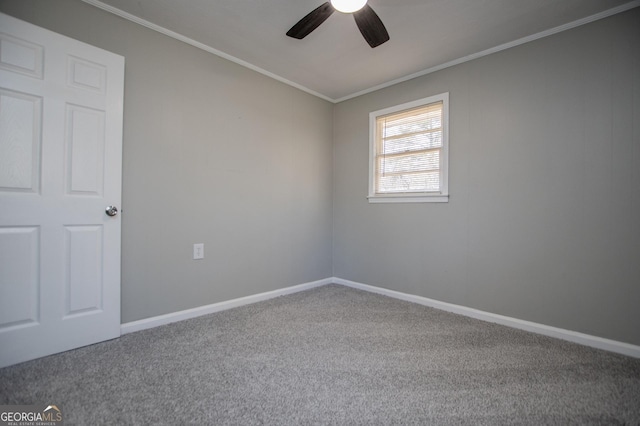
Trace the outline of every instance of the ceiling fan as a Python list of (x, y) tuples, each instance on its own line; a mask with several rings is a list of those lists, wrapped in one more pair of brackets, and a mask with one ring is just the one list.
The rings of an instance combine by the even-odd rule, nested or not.
[(305, 16), (288, 31), (285, 35), (298, 39), (302, 39), (308, 35), (327, 19), (336, 10), (345, 13), (352, 13), (359, 29), (361, 33), (369, 45), (374, 48), (384, 43), (390, 39), (387, 30), (378, 16), (371, 7), (367, 4), (367, 0), (332, 0), (324, 3)]

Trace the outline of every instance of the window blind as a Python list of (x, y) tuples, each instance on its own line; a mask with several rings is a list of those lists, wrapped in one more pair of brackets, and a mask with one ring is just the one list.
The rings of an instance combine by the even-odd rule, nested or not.
[(443, 101), (395, 113), (376, 117), (375, 190), (377, 194), (440, 192), (442, 183), (443, 115)]

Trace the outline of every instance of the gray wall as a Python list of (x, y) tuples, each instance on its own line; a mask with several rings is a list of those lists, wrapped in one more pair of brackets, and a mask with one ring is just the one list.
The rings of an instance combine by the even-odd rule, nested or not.
[[(640, 7), (634, 10), (338, 104), (334, 110), (334, 276), (535, 322), (640, 345)], [(371, 204), (367, 203), (368, 112), (447, 91), (450, 95), (450, 202), (446, 204)]]
[[(594, 23), (334, 105), (75, 0), (0, 0), (1, 11), (126, 56), (124, 153), (122, 319), (126, 322), (333, 276), (640, 345), (640, 46), (640, 8)], [(451, 143), (450, 202), (446, 204), (367, 204), (368, 112), (446, 91), (451, 95)], [(206, 243), (206, 260), (190, 261), (192, 243)]]
[[(10, 0), (0, 2), (0, 11), (126, 57), (123, 174), (122, 323), (330, 277), (331, 276), (332, 104), (225, 60), (75, 0)], [(191, 261), (193, 243), (205, 243), (205, 260)]]

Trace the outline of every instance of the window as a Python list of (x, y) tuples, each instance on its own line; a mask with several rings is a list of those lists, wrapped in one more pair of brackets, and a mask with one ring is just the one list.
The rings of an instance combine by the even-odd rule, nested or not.
[(416, 101), (370, 113), (370, 153), (369, 202), (448, 202), (448, 92)]

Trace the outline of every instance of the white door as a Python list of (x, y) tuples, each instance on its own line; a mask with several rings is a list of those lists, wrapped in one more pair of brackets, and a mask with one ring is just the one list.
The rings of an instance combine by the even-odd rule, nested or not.
[(107, 206), (120, 207), (121, 193), (122, 123), (123, 106), (124, 58), (0, 13), (0, 367), (114, 338), (120, 336), (120, 214), (109, 216), (104, 212)]

